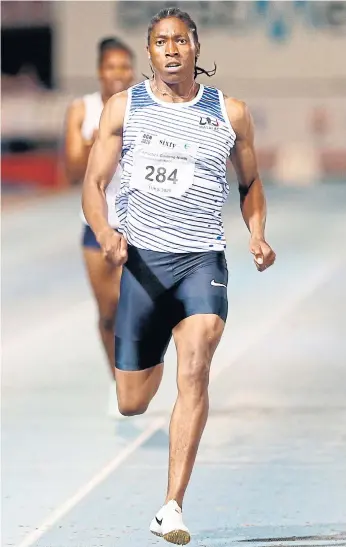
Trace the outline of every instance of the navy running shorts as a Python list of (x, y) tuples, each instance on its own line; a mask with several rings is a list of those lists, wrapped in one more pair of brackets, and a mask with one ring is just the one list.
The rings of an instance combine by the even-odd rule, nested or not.
[(82, 235), (82, 246), (87, 248), (91, 248), (100, 250), (101, 248), (99, 244), (96, 239), (95, 235), (93, 231), (89, 225), (84, 225), (84, 227)]
[(115, 355), (116, 367), (121, 370), (130, 371), (143, 370), (163, 362), (172, 334), (172, 329), (184, 318), (197, 314), (216, 314), (226, 322), (228, 307), (227, 293), (228, 273), (224, 252), (216, 252), (170, 253), (139, 249), (128, 245), (128, 259), (123, 268), (115, 331)]

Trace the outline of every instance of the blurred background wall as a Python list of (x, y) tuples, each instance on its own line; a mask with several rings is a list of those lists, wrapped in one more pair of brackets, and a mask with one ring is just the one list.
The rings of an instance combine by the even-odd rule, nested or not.
[(96, 44), (102, 36), (115, 34), (130, 42), (138, 57), (138, 81), (149, 72), (145, 49), (147, 25), (151, 16), (163, 6), (177, 5), (190, 13), (197, 23), (202, 47), (200, 65), (211, 69), (215, 60), (218, 73), (210, 80), (202, 77), (200, 81), (222, 88), (225, 93), (245, 100), (249, 103), (256, 125), (256, 140), (261, 170), (268, 183), (274, 180), (276, 184), (310, 184), (345, 178), (346, 166), (346, 31), (346, 2), (336, 1), (231, 1), (174, 2), (128, 1), (82, 1), (6, 1), (1, 3), (2, 17), (1, 38), (2, 44), (2, 183), (5, 196), (24, 188), (62, 188), (65, 184), (61, 161), (62, 129), (66, 107), (73, 97), (92, 91), (97, 87), (96, 72)]

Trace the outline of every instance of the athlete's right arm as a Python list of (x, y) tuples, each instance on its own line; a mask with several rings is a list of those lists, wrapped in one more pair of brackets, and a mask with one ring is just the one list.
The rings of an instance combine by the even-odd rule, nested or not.
[(93, 138), (90, 142), (84, 141), (81, 130), (85, 114), (85, 108), (83, 100), (77, 100), (71, 104), (67, 112), (64, 131), (64, 159), (67, 178), (70, 184), (75, 184), (82, 181), (84, 176), (91, 147), (93, 143)]
[(83, 211), (88, 222), (105, 254), (115, 263), (122, 263), (126, 258), (125, 248), (126, 243), (123, 237), (114, 231), (108, 222), (108, 215), (105, 191), (113, 176), (119, 161), (122, 149), (122, 141), (123, 127), (127, 101), (127, 92), (125, 91), (113, 96), (106, 104), (102, 113), (98, 134), (90, 153), (83, 185), (82, 202)]

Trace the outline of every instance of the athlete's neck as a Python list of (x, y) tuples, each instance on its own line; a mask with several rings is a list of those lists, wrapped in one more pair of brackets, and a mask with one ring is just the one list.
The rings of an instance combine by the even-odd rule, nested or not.
[(156, 73), (150, 83), (153, 92), (157, 97), (166, 102), (186, 102), (190, 101), (195, 97), (197, 93), (200, 85), (196, 83), (193, 76), (181, 82), (173, 83), (175, 84), (164, 82)]

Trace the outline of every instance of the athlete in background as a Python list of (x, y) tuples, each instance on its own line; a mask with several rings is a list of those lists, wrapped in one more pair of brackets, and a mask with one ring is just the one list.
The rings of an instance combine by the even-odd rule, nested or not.
[[(104, 106), (111, 96), (128, 88), (134, 82), (134, 66), (135, 58), (131, 49), (125, 44), (116, 38), (107, 38), (100, 41), (98, 48), (98, 77), (100, 85), (100, 90), (75, 100), (68, 109), (65, 127), (65, 164), (67, 176), (70, 184), (77, 184), (83, 181), (90, 151), (97, 135), (101, 116)], [(120, 279), (122, 268), (113, 264), (105, 258), (104, 254), (83, 214), (82, 219), (84, 224), (82, 242), (84, 260), (92, 290), (97, 303), (99, 316), (98, 323), (100, 335), (107, 355), (110, 373), (112, 378), (109, 402), (109, 415), (118, 415), (118, 408), (114, 380), (115, 376), (114, 355), (114, 326), (119, 294)], [(118, 222), (115, 207), (115, 196), (119, 187), (121, 170), (119, 165), (105, 193), (109, 225), (116, 229)]]

